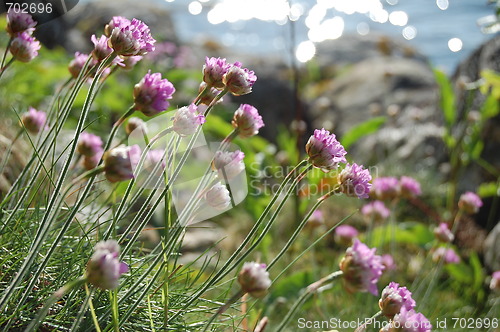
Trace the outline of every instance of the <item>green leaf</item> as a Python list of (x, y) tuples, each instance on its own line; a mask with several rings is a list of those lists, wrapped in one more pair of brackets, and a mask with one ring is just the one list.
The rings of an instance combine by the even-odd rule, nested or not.
[[(398, 243), (411, 244), (422, 246), (432, 241), (434, 238), (432, 231), (424, 224), (416, 222), (404, 222), (395, 224), (394, 237), (394, 241)], [(373, 247), (379, 247), (392, 241), (392, 232), (391, 225), (384, 225), (374, 229), (372, 236), (372, 241)]]
[(499, 100), (495, 98), (493, 94), (492, 94), (487, 97), (480, 110), (481, 116), (481, 117), (483, 121), (493, 117), (499, 114)]
[(301, 271), (280, 280), (277, 284), (273, 285), (271, 297), (275, 299), (279, 297), (291, 298), (296, 297), (300, 290), (306, 287), (313, 282), (311, 274), (309, 271)]
[(355, 126), (343, 135), (341, 142), (346, 149), (347, 149), (361, 138), (377, 131), (386, 121), (386, 117), (381, 116), (379, 117), (375, 117)]
[(495, 182), (491, 182), (487, 183), (482, 183), (479, 187), (477, 191), (479, 196), (484, 198), (485, 197), (492, 197), (496, 196), (500, 189), (499, 185)]
[(448, 127), (450, 127), (454, 124), (456, 120), (455, 103), (455, 98), (452, 86), (448, 78), (444, 72), (438, 70), (434, 70), (435, 77), (438, 84), (440, 88), (441, 100), (441, 106), (445, 121)]

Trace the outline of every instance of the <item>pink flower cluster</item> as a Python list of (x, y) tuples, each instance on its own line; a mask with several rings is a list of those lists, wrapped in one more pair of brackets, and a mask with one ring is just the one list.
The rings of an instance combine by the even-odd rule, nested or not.
[(103, 157), (104, 163), (104, 170), (107, 180), (113, 183), (116, 182), (125, 181), (134, 178), (134, 171), (140, 160), (141, 154), (141, 150), (138, 145), (128, 146), (123, 145), (105, 152)]
[(390, 214), (390, 210), (386, 207), (384, 203), (381, 201), (376, 200), (367, 204), (362, 207), (361, 212), (363, 215), (369, 219), (373, 219), (375, 221), (380, 221), (384, 220), (388, 218)]
[(370, 193), (371, 185), (370, 181), (372, 180), (369, 170), (365, 169), (362, 165), (354, 164), (347, 164), (345, 168), (341, 172), (338, 178), (339, 184), (342, 191), (346, 196), (362, 198), (368, 198)]
[(29, 62), (35, 58), (38, 54), (38, 50), (41, 48), (40, 44), (32, 35), (35, 29), (37, 22), (33, 20), (32, 16), (29, 14), (13, 10), (8, 12), (7, 17), (7, 25), (6, 29), (11, 38), (10, 49), (9, 47), (10, 52), (15, 59), (22, 62)]
[(105, 29), (105, 34), (109, 39), (108, 43), (117, 55), (128, 56), (134, 56), (143, 55), (154, 50), (155, 49), (154, 45), (156, 41), (151, 35), (149, 27), (143, 22), (134, 18), (131, 21), (122, 17), (116, 16), (109, 22)]
[(39, 111), (32, 107), (29, 107), (28, 112), (24, 113), (21, 117), (21, 122), (28, 132), (35, 134), (39, 133), (41, 131), (46, 128), (47, 115), (44, 111)]
[(207, 88), (225, 89), (229, 92), (236, 96), (248, 94), (252, 91), (252, 87), (257, 78), (254, 72), (242, 67), (241, 62), (236, 62), (233, 64), (227, 64), (226, 59), (216, 58), (208, 58), (207, 56), (203, 70), (203, 81), (207, 84)]
[(258, 134), (260, 128), (264, 127), (264, 123), (256, 108), (250, 105), (246, 104), (241, 104), (235, 112), (233, 117), (232, 122), (233, 127), (237, 130), (240, 137), (245, 138), (253, 136)]
[(173, 120), (173, 130), (181, 136), (188, 136), (194, 134), (199, 126), (203, 124), (206, 120), (204, 115), (198, 113), (198, 108), (195, 104), (191, 104), (191, 105), (178, 109), (175, 114)]
[(453, 242), (454, 238), (454, 234), (451, 231), (446, 223), (440, 223), (439, 226), (434, 229), (434, 234), (439, 241), (442, 242), (446, 243)]
[(145, 115), (150, 117), (166, 110), (170, 105), (168, 101), (172, 96), (175, 91), (173, 84), (166, 79), (162, 79), (160, 72), (151, 74), (150, 70), (141, 81), (134, 86), (134, 108), (139, 111), (140, 111)]
[(483, 203), (479, 196), (473, 192), (469, 191), (461, 195), (458, 204), (459, 208), (463, 211), (468, 214), (474, 214), (478, 212)]
[(415, 312), (414, 309), (408, 310), (404, 307), (402, 307), (400, 312), (394, 316), (393, 320), (386, 326), (379, 331), (382, 332), (395, 332), (399, 331), (408, 332), (430, 332), (432, 329), (432, 325), (429, 321), (423, 314)]
[(399, 283), (391, 282), (388, 286), (383, 289), (379, 302), (379, 306), (383, 314), (387, 317), (391, 319), (397, 314), (400, 313), (401, 308), (405, 308), (408, 312), (409, 311), (415, 308), (416, 303), (411, 296), (413, 294), (405, 287), (399, 287)]
[(382, 262), (381, 256), (375, 254), (376, 248), (371, 249), (357, 239), (355, 239), (353, 245), (347, 249), (344, 257), (340, 263), (340, 268), (343, 273), (344, 284), (347, 290), (351, 292), (365, 292), (367, 291), (375, 295), (378, 295), (377, 283), (384, 269)]
[(229, 152), (217, 151), (214, 156), (213, 165), (213, 169), (217, 170), (219, 178), (222, 180), (229, 180), (235, 177), (245, 169), (243, 161), (245, 154), (239, 150), (233, 152)]
[(353, 240), (357, 237), (359, 233), (355, 227), (348, 225), (341, 225), (337, 227), (336, 226), (334, 237), (335, 241), (339, 244), (345, 246), (349, 246), (353, 244)]
[(413, 178), (406, 176), (402, 176), (399, 180), (394, 177), (383, 177), (377, 178), (373, 180), (372, 196), (376, 199), (381, 200), (391, 200), (398, 197), (403, 197), (409, 199), (416, 197), (421, 195), (422, 191), (419, 182)]
[(316, 167), (325, 171), (329, 171), (337, 168), (338, 164), (347, 162), (345, 156), (347, 153), (342, 145), (337, 141), (336, 136), (323, 128), (320, 130), (316, 129), (308, 141), (305, 148), (309, 158), (309, 162)]

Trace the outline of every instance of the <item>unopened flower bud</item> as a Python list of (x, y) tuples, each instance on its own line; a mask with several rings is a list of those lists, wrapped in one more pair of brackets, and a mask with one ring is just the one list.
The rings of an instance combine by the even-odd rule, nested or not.
[(102, 150), (103, 143), (100, 137), (91, 133), (83, 132), (80, 136), (77, 147), (77, 151), (82, 155), (86, 156), (91, 157), (98, 153), (98, 152)]
[(223, 82), (225, 86), (229, 92), (236, 96), (244, 95), (249, 93), (252, 91), (252, 87), (255, 82), (257, 78), (253, 71), (251, 71), (246, 68), (241, 68), (241, 63), (236, 62), (226, 72), (223, 77)]
[(23, 13), (22, 11), (10, 10), (7, 14), (7, 25), (6, 30), (13, 39), (19, 33), (26, 32), (30, 35), (34, 30), (35, 25), (36, 27), (37, 22), (33, 20), (32, 16), (27, 13)]
[(205, 195), (205, 199), (208, 205), (218, 210), (224, 210), (230, 205), (231, 201), (230, 194), (227, 188), (219, 182), (213, 186), (207, 191)]
[(235, 112), (233, 117), (232, 122), (233, 127), (237, 129), (240, 137), (245, 138), (253, 136), (258, 134), (260, 128), (264, 126), (264, 123), (256, 108), (250, 105), (246, 104), (241, 104), (239, 108)]
[(360, 165), (354, 164), (347, 164), (345, 168), (341, 172), (338, 178), (338, 180), (342, 193), (349, 197), (368, 198), (370, 193), (371, 185), (370, 181), (372, 180), (369, 170)]
[(118, 258), (119, 254), (119, 244), (114, 240), (108, 240), (97, 243), (94, 249), (94, 252), (87, 265), (86, 274), (88, 282), (99, 288), (108, 290), (118, 287), (119, 283), (119, 279), (122, 274), (128, 272), (129, 268), (127, 264), (120, 262)]
[(226, 62), (226, 59), (216, 58), (213, 57), (211, 58), (206, 57), (205, 64), (202, 71), (203, 73), (203, 80), (208, 86), (213, 88), (220, 89), (224, 88), (223, 77), (227, 72), (231, 65)]
[(175, 114), (173, 120), (173, 130), (181, 136), (188, 136), (194, 134), (199, 126), (205, 122), (205, 116), (198, 113), (198, 108), (195, 104), (191, 104), (191, 105), (178, 109)]
[(266, 265), (253, 262), (247, 262), (243, 265), (242, 269), (238, 275), (238, 281), (243, 291), (247, 293), (256, 298), (261, 298), (266, 295), (271, 284), (271, 281), (269, 277), (269, 274), (266, 270)]
[(458, 203), (458, 207), (463, 211), (468, 214), (474, 214), (478, 212), (480, 207), (484, 204), (478, 195), (472, 192), (467, 192), (461, 195)]
[(135, 117), (131, 117), (128, 121), (125, 127), (125, 132), (126, 130), (127, 135), (129, 135), (136, 130), (140, 130), (142, 135), (143, 134), (147, 133), (147, 125), (142, 119)]
[(10, 51), (14, 58), (19, 61), (27, 63), (34, 59), (38, 55), (38, 51), (41, 47), (39, 42), (26, 31), (16, 35), (16, 37), (12, 41), (10, 47)]
[(152, 75), (150, 70), (140, 82), (135, 85), (133, 94), (134, 96), (134, 106), (136, 110), (140, 111), (147, 116), (153, 116), (166, 110), (170, 105), (168, 101), (172, 96), (175, 91), (173, 84), (166, 79), (162, 79), (160, 73), (153, 73)]
[(316, 167), (325, 171), (329, 171), (336, 168), (339, 163), (347, 163), (345, 158), (346, 152), (344, 148), (337, 140), (335, 135), (324, 129), (318, 130), (316, 129), (308, 141), (305, 148), (309, 158), (309, 162)]
[(227, 152), (217, 151), (214, 156), (213, 168), (218, 171), (218, 175), (221, 180), (229, 180), (233, 178), (243, 171), (245, 168), (244, 162), (243, 164), (244, 153), (239, 150), (232, 152)]
[(433, 232), (437, 239), (441, 242), (448, 243), (453, 242), (454, 238), (453, 234), (446, 223), (440, 223), (438, 227), (435, 228)]
[(29, 133), (36, 134), (45, 128), (46, 118), (46, 113), (42, 111), (39, 111), (32, 107), (29, 107), (29, 110), (21, 116), (21, 120), (22, 124), (26, 129)]
[(129, 180), (134, 178), (134, 171), (140, 160), (141, 152), (139, 145), (134, 145), (130, 147), (122, 145), (106, 152), (103, 157), (104, 161), (104, 169), (106, 178), (112, 183), (116, 182)]
[(347, 225), (339, 225), (335, 230), (334, 238), (337, 243), (343, 246), (350, 246), (353, 244), (353, 240), (357, 237), (359, 233), (358, 232), (353, 226)]

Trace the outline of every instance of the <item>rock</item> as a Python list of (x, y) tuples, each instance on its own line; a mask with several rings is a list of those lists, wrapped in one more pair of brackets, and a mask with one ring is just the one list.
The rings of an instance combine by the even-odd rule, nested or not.
[(50, 48), (61, 46), (71, 53), (78, 51), (83, 52), (88, 52), (92, 49), (93, 45), (90, 40), (92, 34), (99, 36), (103, 33), (103, 29), (113, 16), (123, 16), (130, 19), (137, 18), (144, 21), (150, 28), (154, 37), (158, 40), (178, 43), (178, 39), (174, 27), (173, 21), (169, 12), (165, 6), (160, 6), (157, 2), (149, 0), (139, 2), (131, 0), (109, 0), (107, 1), (101, 1), (81, 2), (73, 9), (63, 16), (42, 25), (37, 29), (36, 36), (46, 46)]
[(484, 243), (484, 261), (486, 266), (492, 271), (496, 271), (500, 270), (500, 223), (497, 223), (496, 227), (490, 232), (486, 239)]
[(311, 102), (311, 114), (314, 128), (324, 127), (341, 136), (347, 132), (354, 126), (376, 116), (384, 115), (389, 117), (386, 124), (376, 133), (360, 140), (349, 152), (357, 162), (365, 163), (394, 160), (405, 162), (416, 167), (428, 167), (430, 163), (436, 163), (444, 154), (441, 138), (443, 131), (441, 114), (436, 107), (438, 101), (437, 89), (432, 69), (425, 61), (397, 56), (379, 56), (363, 60), (354, 64), (340, 76), (321, 84), (318, 89), (320, 95), (312, 94), (315, 98)]
[[(479, 80), (481, 72), (487, 69), (500, 72), (500, 35), (486, 42), (477, 49), (465, 60), (458, 66), (452, 78), (455, 84), (455, 91), (457, 103), (457, 111), (458, 121), (455, 127), (455, 132), (459, 132), (467, 123), (466, 100), (471, 98), (472, 102), (469, 111), (476, 111), (480, 109), (484, 102), (486, 97), (478, 91), (471, 92), (473, 97), (467, 96), (470, 92), (462, 89), (462, 81), (471, 82)], [(492, 166), (495, 170), (500, 170), (500, 154), (498, 153), (500, 146), (500, 114), (487, 120), (482, 129), (480, 137), (484, 144), (484, 147), (480, 157)], [(473, 162), (468, 165), (463, 172), (458, 184), (459, 192), (474, 191), (483, 183), (492, 182), (497, 182), (496, 175), (487, 172), (484, 168)], [(489, 215), (492, 208), (495, 208), (495, 202), (493, 198), (485, 198), (484, 204), (476, 218), (481, 225), (489, 230), (493, 228), (494, 224), (492, 221), (500, 220), (500, 209), (496, 208), (494, 215)]]

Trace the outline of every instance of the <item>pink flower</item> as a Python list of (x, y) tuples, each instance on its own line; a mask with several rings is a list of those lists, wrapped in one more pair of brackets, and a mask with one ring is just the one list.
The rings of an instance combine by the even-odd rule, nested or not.
[(114, 17), (108, 26), (108, 31), (113, 26), (109, 40), (109, 46), (113, 48), (115, 53), (118, 55), (131, 56), (142, 55), (155, 50), (154, 45), (156, 41), (151, 35), (149, 27), (141, 21), (134, 18), (131, 22), (123, 18)]
[(307, 224), (309, 227), (316, 228), (321, 226), (325, 224), (324, 216), (321, 210), (315, 210), (312, 214), (310, 218), (308, 219)]
[(35, 134), (39, 133), (41, 130), (45, 129), (46, 117), (46, 113), (42, 111), (39, 111), (32, 107), (29, 107), (28, 111), (21, 116), (21, 120), (22, 124), (26, 129), (29, 133)]
[(173, 84), (166, 79), (162, 79), (160, 73), (151, 74), (150, 70), (139, 83), (134, 86), (134, 106), (136, 110), (140, 111), (147, 116), (153, 116), (166, 110), (170, 105), (168, 101), (172, 96), (175, 91)]
[(252, 91), (252, 87), (255, 82), (257, 78), (253, 71), (251, 71), (246, 68), (241, 68), (241, 62), (235, 62), (226, 72), (223, 77), (223, 82), (225, 86), (229, 92), (236, 96), (244, 95), (249, 93)]
[(99, 149), (101, 150), (96, 151), (94, 155), (90, 156), (84, 156), (82, 163), (83, 167), (87, 170), (91, 170), (97, 167), (104, 153), (104, 149)]
[(41, 47), (39, 42), (27, 32), (18, 33), (12, 41), (10, 47), (10, 51), (13, 56), (16, 60), (27, 63), (34, 59), (38, 55), (38, 51)]
[(141, 152), (139, 145), (134, 145), (130, 147), (122, 145), (113, 149), (106, 151), (103, 157), (104, 161), (104, 169), (106, 178), (112, 183), (116, 182), (129, 180), (134, 178), (134, 171), (140, 160)]
[(478, 212), (480, 207), (484, 204), (478, 195), (472, 192), (467, 192), (463, 194), (460, 197), (458, 204), (459, 208), (463, 211), (468, 214), (474, 214)]
[(256, 298), (261, 298), (266, 295), (268, 290), (271, 285), (271, 281), (269, 277), (269, 274), (266, 270), (266, 264), (261, 264), (254, 262), (245, 262), (239, 274), (237, 279), (243, 291), (247, 293)]
[(260, 128), (264, 126), (264, 123), (256, 108), (250, 105), (246, 104), (241, 104), (239, 108), (235, 112), (233, 117), (232, 122), (233, 127), (237, 129), (240, 137), (244, 138), (253, 136), (258, 134)]
[(159, 164), (161, 164), (159, 170), (164, 171), (162, 170), (166, 167), (165, 150), (161, 149), (152, 149), (154, 150), (149, 150), (146, 155), (145, 162), (145, 168), (148, 172), (152, 172), (157, 166)]
[(224, 88), (223, 77), (227, 72), (231, 66), (230, 64), (226, 63), (226, 59), (216, 58), (214, 57), (210, 58), (206, 57), (205, 65), (203, 67), (203, 80), (209, 87), (213, 87), (217, 89), (221, 89)]
[(94, 45), (94, 49), (92, 52), (92, 57), (99, 62), (106, 58), (108, 56), (113, 52), (112, 48), (108, 46), (108, 39), (107, 37), (103, 35), (98, 39), (96, 37), (94, 33), (91, 37), (91, 41), (92, 41)]
[(413, 178), (405, 176), (402, 176), (399, 183), (401, 195), (406, 198), (412, 198), (418, 196), (420, 196), (422, 192), (421, 191), (420, 183), (416, 180)]
[(100, 151), (102, 151), (103, 143), (100, 137), (91, 133), (83, 132), (80, 136), (77, 148), (78, 153), (85, 156), (92, 157)]
[(141, 119), (136, 117), (131, 117), (128, 121), (125, 130), (127, 134), (128, 135), (129, 135), (136, 130), (140, 130), (142, 135), (147, 133), (147, 126), (145, 122)]
[(173, 120), (173, 130), (181, 136), (188, 136), (194, 134), (199, 126), (203, 124), (206, 120), (204, 115), (198, 113), (198, 108), (195, 104), (191, 104), (191, 105), (178, 109), (175, 114)]
[(353, 240), (357, 237), (359, 233), (358, 233), (357, 229), (352, 226), (348, 225), (340, 225), (335, 229), (335, 233), (334, 238), (336, 242), (340, 244), (345, 246), (349, 246), (353, 244)]
[(344, 285), (349, 292), (364, 292), (368, 291), (374, 295), (378, 295), (377, 284), (378, 280), (382, 274), (384, 267), (381, 261), (381, 257), (375, 254), (376, 248), (371, 249), (357, 239), (355, 239), (353, 245), (347, 249), (344, 257), (340, 263), (340, 268), (343, 272)]
[(446, 223), (440, 223), (439, 226), (434, 229), (434, 234), (438, 240), (445, 243), (454, 241), (454, 236), (453, 234)]
[[(384, 203), (381, 201), (376, 200), (367, 204), (362, 207), (361, 212), (366, 217), (375, 221), (380, 221), (384, 220), (388, 218), (390, 214), (390, 210), (386, 207)], [(372, 185), (372, 189), (373, 191), (373, 187)]]
[(490, 289), (493, 290), (500, 290), (500, 271), (497, 271), (492, 274), (492, 278), (490, 284)]
[(385, 267), (384, 271), (394, 270), (396, 269), (396, 265), (393, 258), (390, 254), (385, 254), (381, 256), (382, 261), (382, 265)]
[(217, 151), (214, 156), (213, 167), (218, 171), (218, 175), (221, 180), (229, 180), (233, 178), (243, 171), (245, 168), (244, 162), (243, 164), (244, 153), (239, 150), (232, 152), (227, 152)]
[(380, 332), (431, 332), (432, 326), (428, 319), (422, 314), (418, 313), (413, 310), (408, 310), (404, 307), (402, 307), (400, 312), (394, 316), (393, 320), (390, 323), (380, 330)]
[(308, 141), (305, 148), (309, 158), (309, 162), (318, 168), (327, 171), (337, 168), (338, 164), (347, 162), (345, 158), (346, 152), (344, 148), (337, 140), (335, 135), (324, 129), (320, 130), (316, 129)]
[(6, 30), (12, 38), (16, 37), (18, 33), (27, 32), (28, 34), (32, 34), (37, 23), (38, 22), (34, 21), (31, 15), (27, 13), (23, 13), (22, 11), (16, 12), (15, 9), (7, 12), (7, 25)]
[(455, 264), (460, 262), (460, 258), (453, 249), (450, 248), (440, 247), (433, 252), (432, 259), (436, 262), (438, 262), (443, 259), (445, 264)]
[(416, 303), (412, 297), (412, 293), (405, 287), (399, 287), (399, 283), (391, 282), (388, 286), (383, 289), (379, 302), (379, 306), (383, 314), (387, 317), (391, 319), (400, 312), (401, 308), (405, 308), (407, 311), (411, 310), (415, 307)]
[(119, 279), (121, 275), (129, 271), (128, 265), (119, 261), (118, 257), (119, 255), (119, 244), (114, 240), (108, 240), (106, 241), (102, 241), (96, 244), (93, 255), (91, 257), (87, 265), (86, 271), (86, 275), (88, 282), (101, 289), (113, 289), (119, 286)]
[[(89, 55), (77, 52), (75, 54), (75, 59), (71, 60), (68, 66), (68, 69), (71, 74), (73, 78), (77, 78), (83, 68), (89, 57)], [(88, 70), (92, 69), (97, 63), (97, 62), (93, 57), (88, 66)]]
[(372, 193), (373, 197), (379, 200), (393, 199), (399, 196), (400, 189), (399, 186), (399, 182), (397, 178), (393, 177), (381, 177), (373, 180), (373, 184)]
[(362, 165), (358, 165), (354, 163), (352, 164), (347, 164), (345, 168), (341, 172), (338, 178), (339, 183), (342, 191), (346, 196), (362, 198), (368, 198), (369, 196), (371, 185), (370, 181), (372, 180), (369, 170), (365, 169)]
[(219, 182), (218, 182), (207, 191), (205, 195), (205, 199), (208, 205), (218, 210), (223, 210), (227, 208), (231, 203), (230, 194), (227, 188)]

